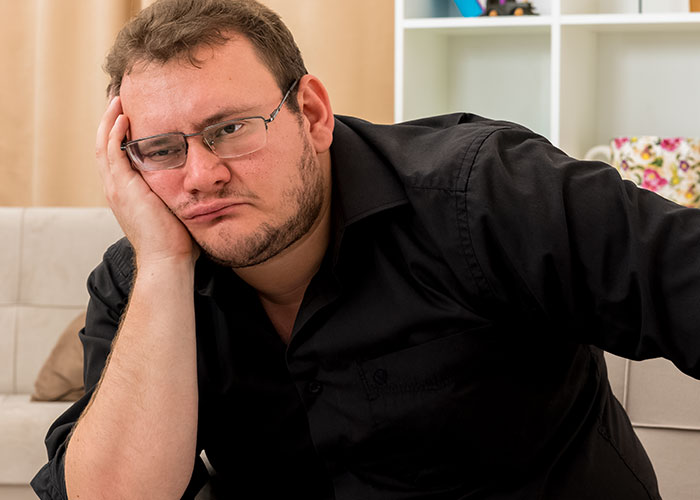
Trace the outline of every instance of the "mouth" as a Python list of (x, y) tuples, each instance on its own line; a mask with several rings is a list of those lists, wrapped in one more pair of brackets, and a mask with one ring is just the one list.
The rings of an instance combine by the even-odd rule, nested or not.
[(234, 212), (244, 205), (244, 203), (226, 202), (204, 205), (200, 205), (183, 213), (182, 215), (182, 220), (188, 223), (200, 223), (209, 222), (230, 214)]

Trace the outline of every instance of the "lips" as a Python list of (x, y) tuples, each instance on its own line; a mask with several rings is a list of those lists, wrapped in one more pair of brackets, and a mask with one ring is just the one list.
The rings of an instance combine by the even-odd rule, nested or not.
[(186, 222), (206, 222), (228, 214), (244, 204), (227, 201), (203, 205), (199, 205), (188, 210), (182, 213), (181, 216)]

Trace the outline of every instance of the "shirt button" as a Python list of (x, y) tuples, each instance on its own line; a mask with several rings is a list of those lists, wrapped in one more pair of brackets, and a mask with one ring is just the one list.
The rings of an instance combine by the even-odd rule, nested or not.
[(376, 384), (382, 386), (386, 384), (387, 384), (388, 378), (388, 374), (386, 370), (382, 369), (378, 369), (374, 372), (373, 377), (373, 379)]
[(313, 380), (308, 383), (307, 388), (308, 392), (315, 395), (319, 394), (322, 390), (323, 386), (321, 382), (314, 380)]

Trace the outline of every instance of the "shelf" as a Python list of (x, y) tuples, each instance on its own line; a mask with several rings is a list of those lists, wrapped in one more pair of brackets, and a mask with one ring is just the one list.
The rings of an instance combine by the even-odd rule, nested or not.
[(555, 25), (568, 26), (585, 26), (591, 29), (603, 31), (609, 30), (620, 31), (636, 31), (680, 29), (695, 30), (700, 30), (700, 13), (657, 13), (641, 14), (632, 13), (628, 14), (579, 14), (555, 16), (505, 16), (493, 18), (483, 17), (466, 18), (462, 17), (444, 17), (404, 19), (400, 26), (406, 30), (432, 30), (477, 35), (494, 31), (499, 32), (504, 29), (517, 34), (520, 27), (525, 31), (538, 28), (543, 32)]
[(563, 25), (561, 34), (560, 111), (560, 146), (572, 155), (580, 156), (593, 145), (608, 142), (612, 137), (626, 135), (700, 136), (700, 96), (697, 91), (700, 84), (700, 29), (669, 29), (670, 24), (655, 25), (648, 29), (627, 24), (616, 30), (612, 24), (606, 29), (599, 29), (601, 25)]
[(601, 15), (615, 15), (619, 14), (630, 15), (655, 15), (660, 12), (665, 13), (677, 13), (683, 15), (689, 14), (689, 0), (553, 0), (559, 3), (561, 14), (566, 15), (584, 14)]
[(520, 17), (505, 16), (494, 18), (483, 17), (467, 18), (459, 18), (451, 17), (441, 18), (407, 19), (403, 21), (403, 29), (408, 30), (424, 30), (443, 31), (447, 33), (472, 34), (479, 35), (487, 33), (501, 33), (505, 31), (514, 33), (535, 31), (544, 32), (548, 31), (552, 24), (552, 16), (524, 16)]
[(685, 14), (679, 13), (668, 13), (666, 14), (598, 14), (564, 15), (559, 18), (560, 24), (564, 26), (583, 26), (596, 31), (639, 31), (700, 30), (700, 13)]
[(517, 121), (545, 135), (551, 132), (549, 96), (550, 84), (550, 51), (551, 39), (548, 27), (529, 27), (503, 32), (493, 27), (485, 31), (479, 30), (479, 36), (465, 36), (460, 32), (443, 31), (445, 28), (406, 30), (403, 41), (407, 54), (411, 54), (401, 70), (405, 95), (412, 96), (402, 102), (401, 120), (405, 120), (460, 110), (465, 110), (486, 116), (506, 117), (513, 121)]
[[(700, 13), (677, 12), (661, 13), (637, 13), (638, 0), (534, 0), (538, 16), (455, 17), (445, 0), (396, 0), (395, 77), (395, 120), (400, 121), (437, 114), (465, 111), (491, 118), (518, 122), (543, 135), (572, 156), (581, 157), (591, 147), (621, 135), (655, 135), (700, 137), (700, 94)], [(686, 9), (677, 0), (657, 1), (653, 8)], [(428, 14), (444, 13), (433, 18)]]

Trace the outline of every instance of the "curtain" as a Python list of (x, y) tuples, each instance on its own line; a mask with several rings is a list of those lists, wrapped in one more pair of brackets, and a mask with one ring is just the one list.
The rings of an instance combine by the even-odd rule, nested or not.
[[(0, 0), (0, 198), (0, 206), (96, 206), (105, 204), (102, 188), (95, 164), (95, 133), (106, 104), (105, 90), (108, 80), (102, 69), (104, 58), (121, 26), (133, 15), (154, 0)], [(261, 0), (279, 13), (295, 35), (310, 71), (320, 77), (328, 87), (335, 112), (360, 116), (375, 121), (390, 122), (393, 114), (393, 1), (357, 0), (350, 2), (322, 0)]]
[(105, 89), (108, 81), (101, 68), (105, 56), (117, 32), (128, 18), (143, 7), (139, 0), (0, 0), (0, 118), (0, 205), (35, 205), (80, 206), (101, 205), (105, 203), (95, 164), (95, 132), (106, 103)]

